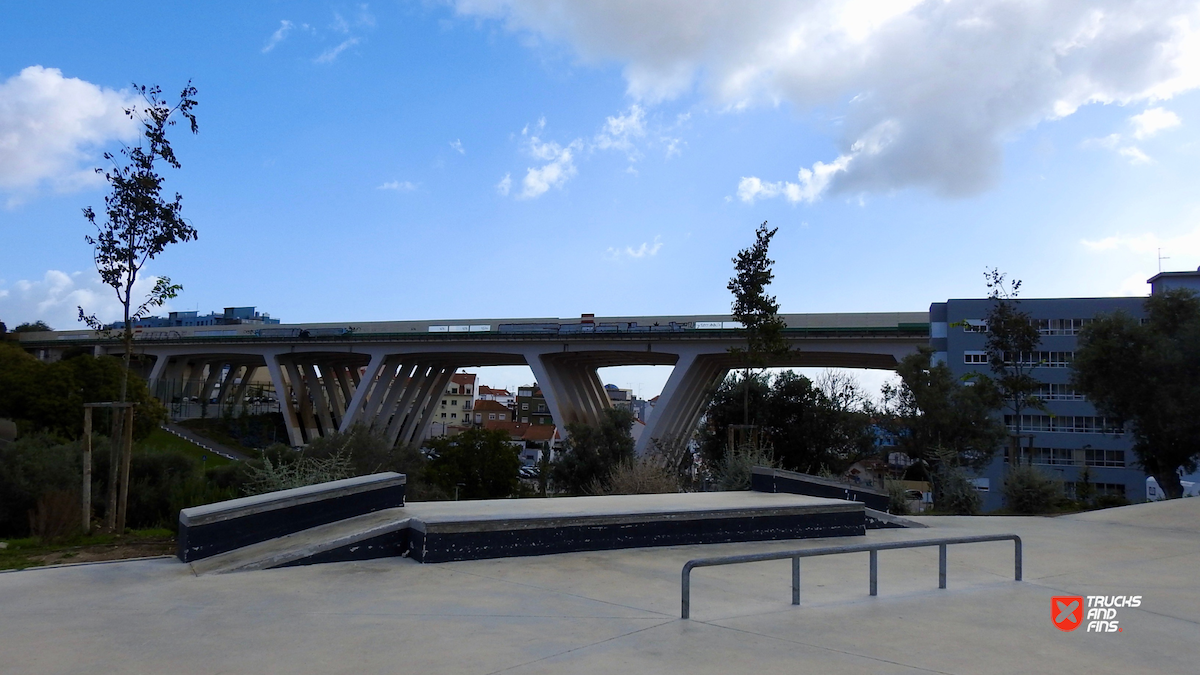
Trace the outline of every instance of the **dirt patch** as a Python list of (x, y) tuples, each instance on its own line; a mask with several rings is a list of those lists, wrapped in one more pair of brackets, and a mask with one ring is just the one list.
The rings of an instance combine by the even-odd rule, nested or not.
[(175, 544), (171, 541), (143, 541), (141, 542), (126, 542), (110, 544), (85, 546), (59, 550), (47, 554), (30, 555), (28, 559), (46, 565), (117, 560), (175, 554)]

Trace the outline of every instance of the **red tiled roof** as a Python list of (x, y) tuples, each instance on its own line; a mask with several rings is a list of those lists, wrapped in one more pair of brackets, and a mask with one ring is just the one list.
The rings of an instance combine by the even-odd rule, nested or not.
[(472, 412), (501, 412), (506, 413), (510, 412), (508, 407), (497, 401), (486, 399), (475, 402)]
[(451, 379), (452, 383), (463, 385), (474, 385), (477, 375), (472, 373), (455, 373)]

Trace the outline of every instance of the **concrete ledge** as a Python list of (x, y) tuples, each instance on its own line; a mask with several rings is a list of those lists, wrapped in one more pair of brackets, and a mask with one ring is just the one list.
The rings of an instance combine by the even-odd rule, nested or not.
[(183, 562), (190, 562), (316, 527), (385, 509), (403, 507), (406, 476), (390, 472), (341, 480), (217, 503), (181, 510), (177, 555)]
[(870, 509), (886, 512), (890, 501), (887, 492), (847, 484), (813, 475), (765, 467), (752, 467), (751, 490), (773, 493), (789, 493), (860, 502)]
[(857, 503), (795, 495), (746, 492), (559, 498), (544, 500), (500, 500), (476, 502), (420, 503), (410, 505), (409, 555), (415, 560), (429, 563), (626, 548), (865, 535), (864, 507)]
[(902, 517), (869, 508), (865, 509), (867, 529), (908, 528), (928, 528), (928, 525)]

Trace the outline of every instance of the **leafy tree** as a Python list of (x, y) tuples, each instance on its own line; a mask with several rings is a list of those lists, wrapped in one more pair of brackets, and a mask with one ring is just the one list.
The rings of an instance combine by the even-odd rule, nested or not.
[(1024, 410), (1030, 408), (1045, 410), (1044, 404), (1037, 394), (1042, 383), (1032, 376), (1032, 368), (1037, 365), (1031, 355), (1041, 343), (1041, 337), (1029, 314), (1021, 310), (1017, 298), (1021, 285), (1021, 280), (1008, 281), (1006, 274), (992, 268), (985, 273), (991, 306), (985, 317), (987, 328), (986, 348), (995, 386), (1008, 409), (1012, 410), (1013, 432), (1011, 439), (1011, 462), (1018, 462), (1020, 458), (1021, 417)]
[(519, 490), (520, 450), (512, 444), (507, 431), (496, 429), (471, 428), (453, 436), (433, 438), (428, 442), (429, 462), (426, 473), (430, 482), (452, 495), (459, 485), (458, 495), (464, 499), (496, 499), (509, 497)]
[[(82, 434), (83, 402), (113, 401), (125, 379), (124, 369), (119, 359), (106, 356), (94, 357), (89, 354), (79, 355), (53, 363), (43, 363), (14, 344), (0, 341), (0, 417), (13, 418), (25, 432), (41, 431), (62, 438), (77, 438)], [(165, 410), (149, 393), (144, 381), (135, 375), (127, 383), (128, 399), (138, 403), (135, 415), (134, 438), (144, 438), (165, 419)], [(95, 432), (108, 433), (105, 416), (97, 416)]]
[[(730, 425), (743, 424), (766, 425), (767, 403), (771, 392), (770, 377), (766, 373), (750, 374), (748, 378), (743, 374), (731, 373), (717, 387), (710, 397), (697, 433), (701, 457), (707, 467), (716, 467), (729, 449), (728, 432)], [(750, 403), (749, 410), (753, 411), (750, 419), (744, 418), (747, 399)]]
[(896, 369), (901, 381), (898, 385), (885, 384), (883, 389), (885, 425), (897, 436), (898, 449), (936, 473), (942, 463), (950, 463), (979, 469), (989, 463), (1006, 432), (993, 414), (1002, 404), (1001, 396), (988, 378), (979, 378), (969, 385), (957, 379), (944, 363), (933, 363), (933, 349), (922, 346), (918, 352), (903, 358)]
[(19, 325), (13, 329), (12, 333), (39, 332), (46, 332), (54, 330), (42, 320), (38, 320), (33, 322), (26, 322)]
[(1174, 289), (1151, 295), (1144, 303), (1149, 320), (1145, 325), (1123, 311), (1099, 317), (1081, 331), (1072, 366), (1072, 385), (1091, 401), (1099, 413), (1122, 423), (1129, 423), (1134, 440), (1133, 450), (1147, 474), (1153, 476), (1169, 498), (1181, 497), (1182, 488), (1177, 470), (1195, 471), (1200, 457), (1200, 354), (1200, 298), (1187, 289)]
[[(760, 368), (768, 365), (773, 358), (785, 354), (789, 349), (783, 334), (787, 324), (778, 316), (779, 304), (774, 296), (767, 295), (766, 290), (774, 278), (772, 268), (774, 261), (768, 257), (770, 241), (779, 228), (768, 229), (765, 221), (756, 229), (756, 240), (753, 246), (740, 250), (734, 260), (736, 273), (726, 286), (733, 294), (732, 317), (743, 325), (747, 343), (745, 348), (738, 347), (730, 348), (729, 352), (739, 357), (743, 364), (744, 380), (749, 381), (751, 368)], [(743, 403), (743, 424), (750, 425), (749, 389), (745, 389)]]
[[(759, 442), (772, 449), (773, 454), (784, 468), (814, 473), (822, 467), (839, 472), (858, 459), (873, 452), (874, 438), (866, 397), (852, 379), (828, 372), (818, 384), (791, 371), (786, 371), (772, 378), (765, 374), (752, 375), (749, 381), (733, 373), (720, 384), (710, 400), (699, 433), (701, 454), (707, 466), (715, 468), (731, 460), (727, 429), (740, 421), (747, 388), (754, 412), (751, 420), (759, 429)], [(745, 455), (744, 448), (735, 448)]]
[(593, 426), (581, 423), (572, 423), (567, 426), (568, 436), (564, 450), (553, 463), (552, 476), (556, 488), (572, 494), (584, 494), (594, 481), (604, 482), (620, 463), (634, 461), (634, 440), (629, 432), (635, 419), (629, 410), (610, 408), (605, 410), (599, 425)]
[[(123, 308), (123, 327), (124, 365), (127, 379), (132, 351), (133, 323), (147, 316), (150, 310), (175, 297), (182, 288), (164, 276), (157, 279), (154, 287), (142, 303), (135, 307), (134, 286), (143, 267), (169, 245), (194, 239), (198, 232), (182, 218), (182, 197), (177, 192), (170, 202), (162, 195), (164, 178), (159, 171), (160, 161), (177, 170), (180, 166), (167, 135), (168, 129), (176, 124), (175, 115), (181, 116), (189, 122), (192, 133), (199, 132), (194, 112), (196, 89), (189, 81), (173, 106), (165, 100), (159, 87), (133, 86), (146, 103), (125, 110), (126, 115), (142, 124), (141, 141), (138, 145), (122, 147), (118, 156), (106, 151), (103, 157), (114, 165), (109, 170), (97, 169), (111, 186), (111, 192), (105, 199), (104, 220), (99, 223), (96, 212), (89, 206), (83, 210), (84, 216), (96, 229), (96, 236), (84, 236), (87, 243), (93, 247), (95, 264), (103, 282), (114, 290)], [(79, 307), (79, 319), (95, 330), (103, 330), (102, 322)], [(123, 381), (117, 401), (126, 402), (126, 385)]]
[(6, 324), (2, 321), (0, 321), (0, 337), (5, 336), (8, 332)]

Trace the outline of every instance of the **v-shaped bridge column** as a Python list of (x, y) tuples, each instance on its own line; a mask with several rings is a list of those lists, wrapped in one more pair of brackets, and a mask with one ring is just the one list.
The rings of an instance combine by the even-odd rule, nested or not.
[(692, 354), (681, 354), (657, 402), (648, 424), (637, 443), (636, 452), (642, 456), (649, 448), (652, 440), (658, 443), (672, 445), (685, 444), (690, 441), (692, 433), (699, 422), (710, 393), (727, 375), (731, 366), (730, 356), (726, 354)]
[(605, 409), (612, 407), (596, 370), (579, 355), (561, 352), (540, 352), (532, 351), (526, 353), (526, 359), (535, 376), (555, 422), (561, 426), (576, 422), (592, 425), (600, 424)]

